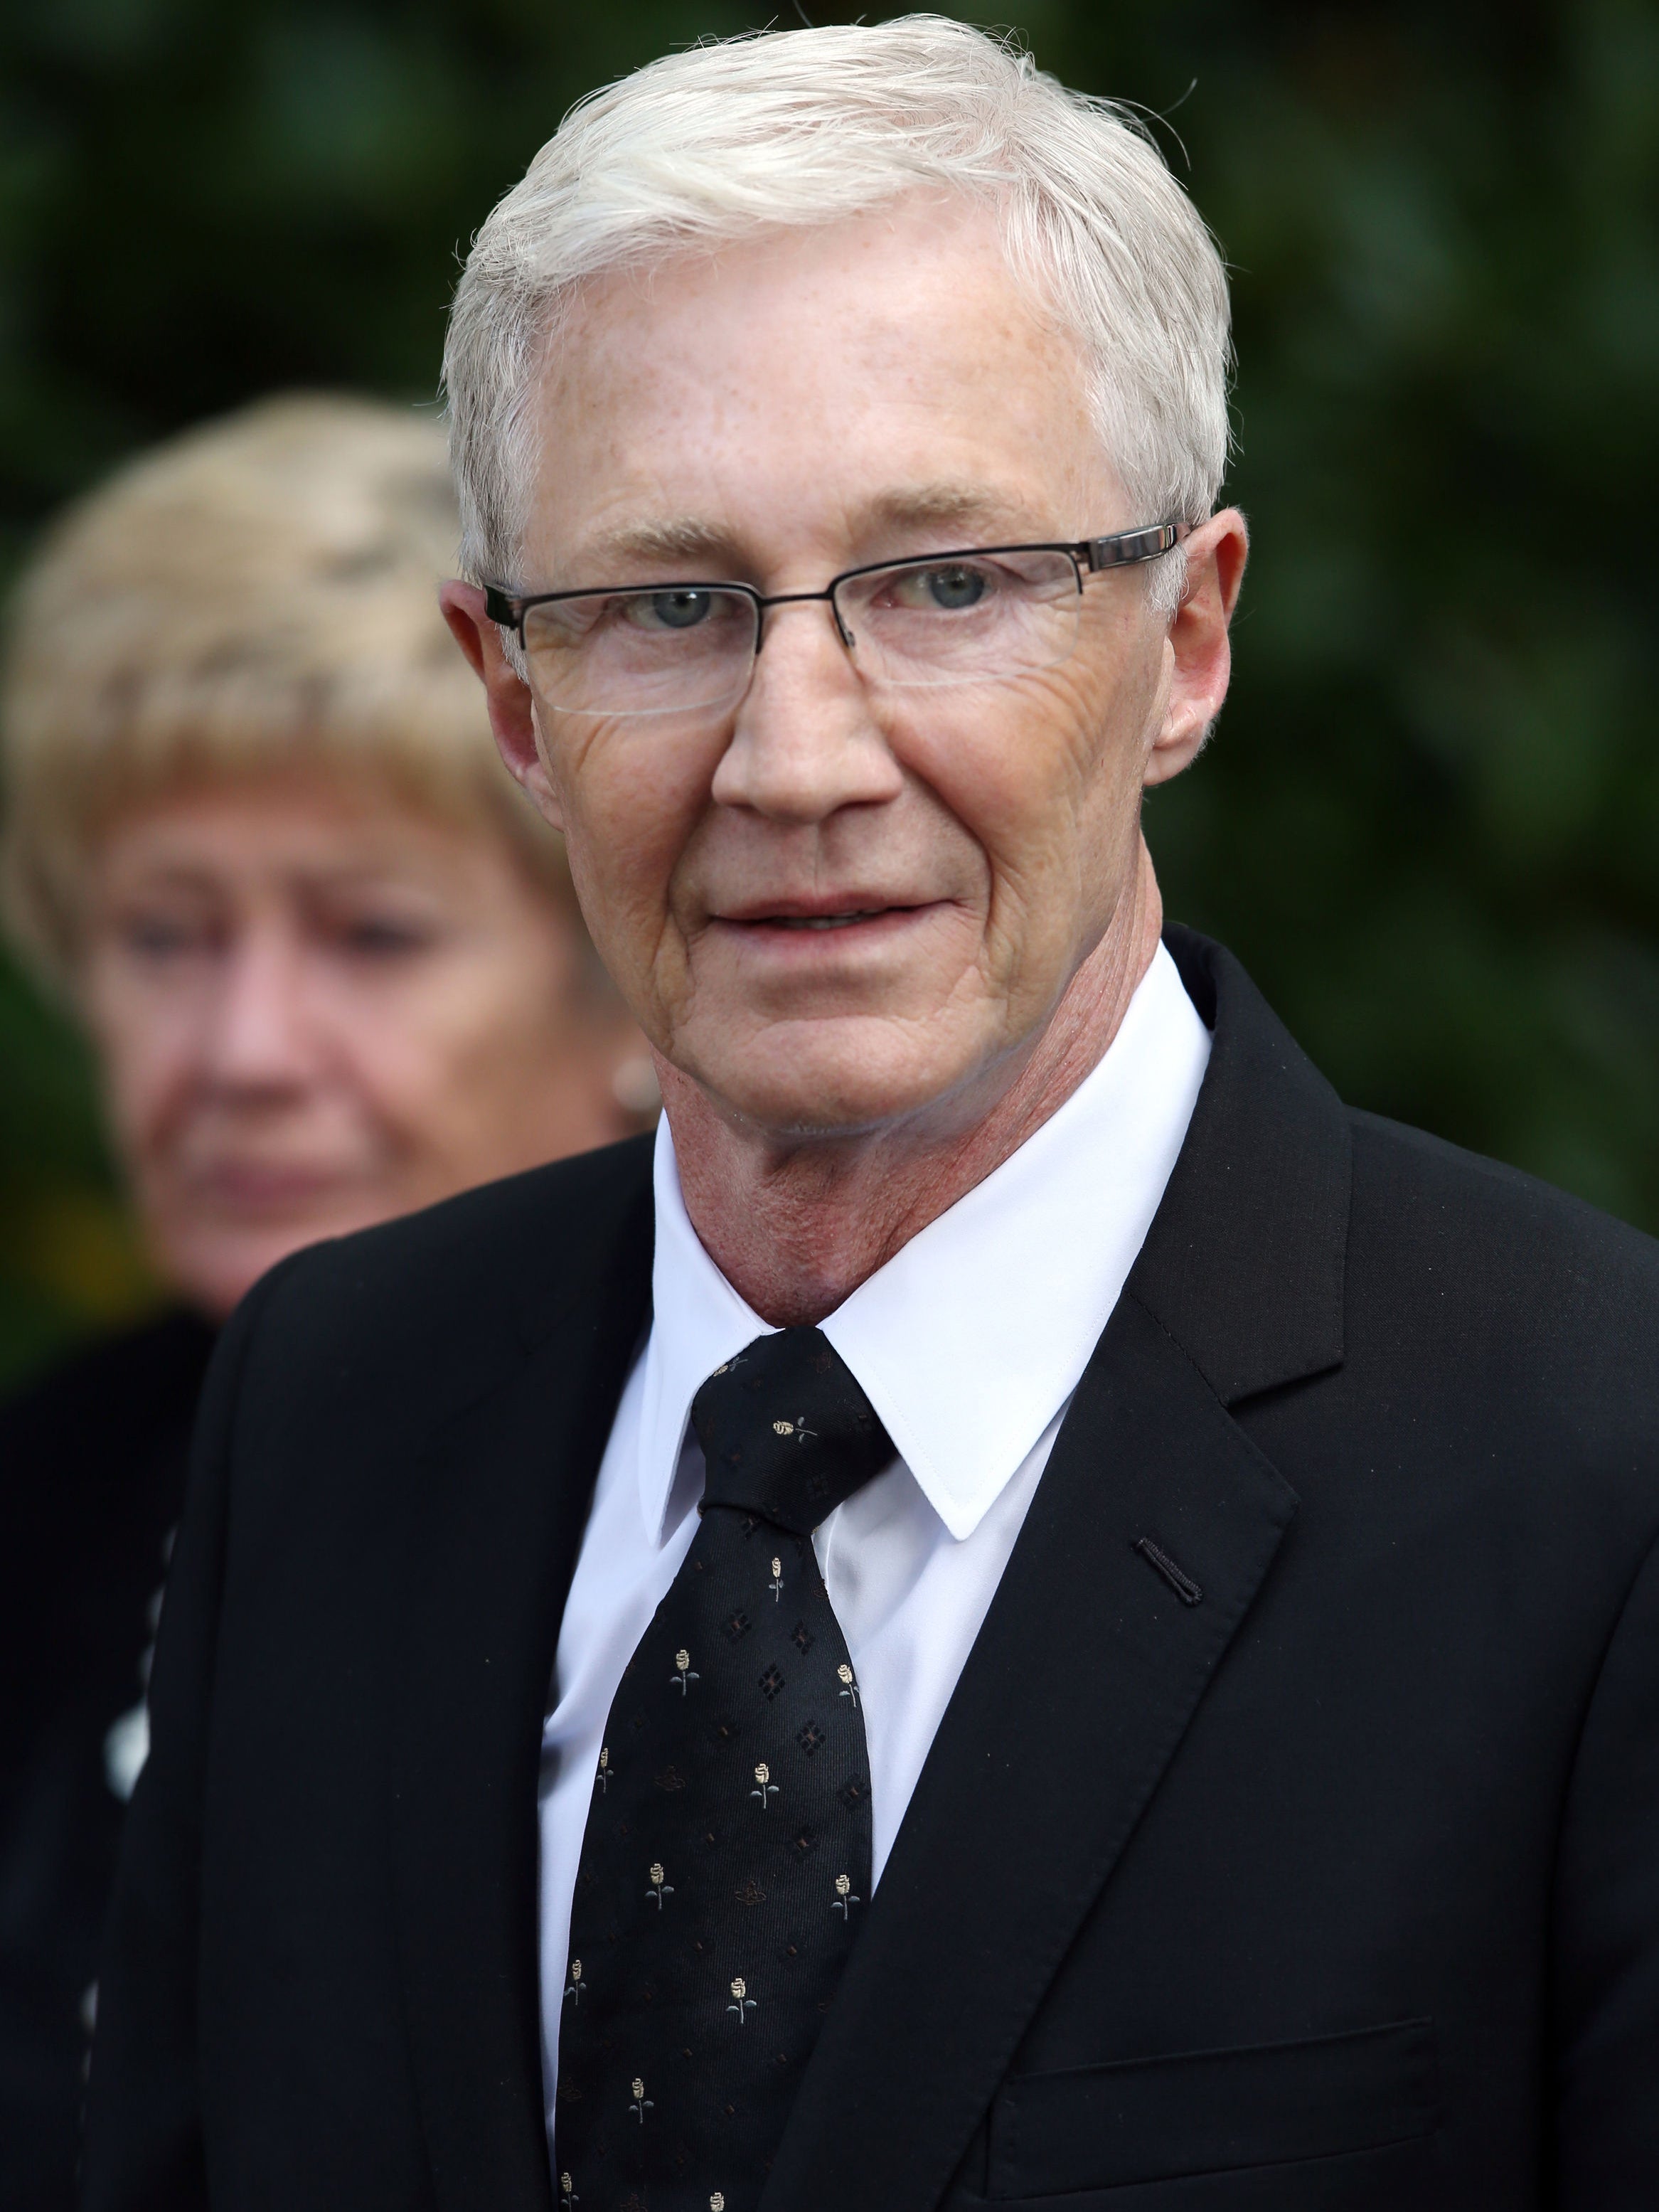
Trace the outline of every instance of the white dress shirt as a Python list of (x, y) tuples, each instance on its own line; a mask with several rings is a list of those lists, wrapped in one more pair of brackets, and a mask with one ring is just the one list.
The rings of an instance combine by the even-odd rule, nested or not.
[[(879, 1879), (936, 1730), (1003, 1573), (1069, 1401), (1144, 1240), (1185, 1136), (1208, 1058), (1210, 1037), (1161, 946), (1105, 1056), (1071, 1097), (994, 1172), (912, 1239), (820, 1325), (884, 1421), (900, 1456), (817, 1528), (813, 1545), (862, 1692), (872, 1789), (873, 1881)], [(598, 1757), (621, 1674), (692, 1543), (704, 1463), (688, 1420), (693, 1395), (714, 1369), (769, 1330), (710, 1260), (686, 1214), (666, 1120), (657, 1137), (653, 1325), (623, 1389), (602, 1463), (562, 1621), (539, 1779), (541, 1977), (544, 2089), (550, 2138), (573, 1895)]]

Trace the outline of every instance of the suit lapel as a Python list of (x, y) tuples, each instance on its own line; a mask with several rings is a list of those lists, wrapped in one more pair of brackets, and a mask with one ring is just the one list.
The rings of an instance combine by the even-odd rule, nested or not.
[(648, 1305), (651, 1242), (649, 1174), (626, 1216), (598, 1239), (593, 1265), (562, 1271), (572, 1293), (531, 1345), (512, 1349), (504, 1376), (450, 1420), (413, 1469), (404, 1538), (404, 1640), (393, 1686), (392, 1863), (410, 2042), (437, 2201), (445, 2212), (522, 2212), (551, 2206), (539, 2063), (537, 1792), (541, 1727), (562, 1611), (605, 1438)]
[[(811, 2067), (763, 2198), (764, 2212), (925, 2212), (947, 2187), (1069, 1945), (1111, 1874), (1272, 1564), (1297, 1507), (1296, 1495), (1226, 1410), (1240, 1399), (1340, 1362), (1350, 1147), (1340, 1107), (1226, 954), (1182, 933), (1170, 935), (1189, 992), (1216, 1031), (1211, 1064), (1187, 1142), (1140, 1258), (1080, 1383), (1003, 1579), (939, 1729)], [(1149, 1543), (1189, 1586), (1184, 1598), (1143, 1547)]]
[[(939, 1730), (815, 2057), (763, 2202), (769, 2212), (814, 2212), (858, 2203), (863, 2212), (922, 2212), (944, 2190), (1082, 1918), (1109, 1876), (1271, 1562), (1297, 1504), (1293, 1493), (1222, 1410), (1185, 1357), (1137, 1303), (1123, 1300), (1080, 1386), (997, 1595)], [(1184, 1604), (1136, 1544), (1148, 1537), (1202, 1589), (1198, 1604)]]

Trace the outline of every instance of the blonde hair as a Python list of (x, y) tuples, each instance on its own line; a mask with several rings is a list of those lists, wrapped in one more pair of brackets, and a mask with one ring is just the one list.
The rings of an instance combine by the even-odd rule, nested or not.
[(129, 465), (61, 518), (21, 580), (10, 609), (0, 720), (7, 802), (0, 865), (7, 916), (22, 947), (59, 982), (73, 977), (98, 840), (114, 817), (183, 783), (247, 779), (298, 766), (383, 784), (396, 796), (460, 826), (500, 837), (573, 913), (562, 842), (540, 820), (499, 763), (482, 690), (449, 635), (435, 599), (437, 580), (453, 570), (459, 523), (441, 429), (414, 411), (356, 398), (297, 394), (273, 397), (176, 438)]
[[(785, 227), (812, 226), (874, 210), (914, 191), (962, 193), (996, 210), (1011, 269), (1082, 343), (1097, 429), (1140, 524), (1204, 520), (1213, 509), (1229, 447), (1230, 307), (1224, 265), (1204, 223), (1133, 114), (1045, 76), (1014, 42), (937, 15), (914, 15), (877, 25), (828, 26), (710, 42), (659, 59), (579, 103), (479, 230), (455, 298), (445, 360), (465, 572), (477, 580), (517, 587), (519, 550), (538, 466), (534, 404), (542, 370), (574, 289), (586, 279)], [(1152, 602), (1170, 612), (1179, 601), (1183, 557), (1176, 550), (1151, 566)]]

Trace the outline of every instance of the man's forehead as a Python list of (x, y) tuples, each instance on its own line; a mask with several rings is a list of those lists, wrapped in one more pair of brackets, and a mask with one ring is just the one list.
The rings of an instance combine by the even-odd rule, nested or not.
[(744, 575), (785, 560), (845, 568), (892, 554), (1073, 534), (1060, 511), (1099, 503), (1081, 481), (1097, 464), (1080, 347), (1012, 285), (996, 228), (981, 210), (922, 207), (702, 259), (678, 258), (651, 274), (600, 280), (556, 333), (541, 392), (542, 451), (549, 459), (534, 494), (526, 551), (537, 583), (610, 581), (641, 562)]
[[(788, 444), (798, 424), (822, 453), (827, 432), (890, 435), (907, 410), (937, 427), (942, 413), (973, 417), (956, 425), (964, 438), (986, 434), (990, 414), (1042, 414), (1074, 404), (1088, 374), (1080, 342), (1012, 273), (992, 218), (981, 209), (902, 206), (885, 216), (830, 223), (779, 239), (766, 235), (700, 255), (676, 249), (659, 264), (599, 274), (574, 288), (562, 307), (541, 369), (536, 409), (551, 450), (578, 441), (588, 450), (665, 453), (668, 461), (722, 434)], [(953, 459), (939, 473), (963, 473)]]

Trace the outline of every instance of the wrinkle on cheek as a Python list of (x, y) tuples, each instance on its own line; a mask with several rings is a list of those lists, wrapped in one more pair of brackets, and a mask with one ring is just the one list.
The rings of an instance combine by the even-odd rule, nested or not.
[[(1050, 964), (1052, 935), (1071, 927), (1075, 908), (1081, 833), (1090, 787), (1100, 772), (1100, 748), (1082, 726), (1081, 702), (1050, 682), (1000, 736), (1005, 757), (1000, 772), (972, 796), (972, 813), (988, 864), (988, 897), (979, 965), (987, 988), (1015, 999), (1023, 993), (1029, 968)], [(1038, 732), (1049, 755), (1046, 774), (1032, 775), (1032, 762), (1018, 751), (1029, 732)], [(1054, 891), (1063, 885), (1068, 897), (1057, 903)]]
[(648, 1036), (665, 1051), (685, 1026), (694, 972), (691, 947), (675, 907), (676, 877), (695, 838), (714, 756), (707, 760), (676, 744), (668, 733), (658, 732), (647, 742), (630, 726), (615, 720), (572, 730), (550, 775), (565, 810), (568, 850), (579, 897), (600, 957)]
[(686, 997), (688, 969), (684, 946), (672, 909), (647, 894), (631, 900), (623, 908), (596, 915), (589, 927), (600, 957), (629, 1008), (651, 1042), (664, 1049), (677, 1024), (679, 1007)]
[(1138, 785), (1127, 788), (1117, 764), (1080, 734), (1059, 758), (1061, 772), (1022, 816), (1022, 836), (1009, 839), (992, 853), (991, 890), (979, 963), (986, 992), (1006, 1001), (1010, 1029), (1018, 1030), (1043, 1018), (1103, 935), (1126, 879), (1138, 818)]
[(539, 704), (535, 708), (535, 726), (539, 756), (554, 797), (567, 823), (574, 821), (580, 812), (578, 796), (597, 748), (616, 726), (568, 715), (550, 727)]
[(695, 942), (688, 942), (669, 912), (665, 915), (653, 946), (651, 964), (653, 1011), (657, 1021), (656, 1037), (671, 1060), (677, 1040), (697, 1019), (698, 997)]

